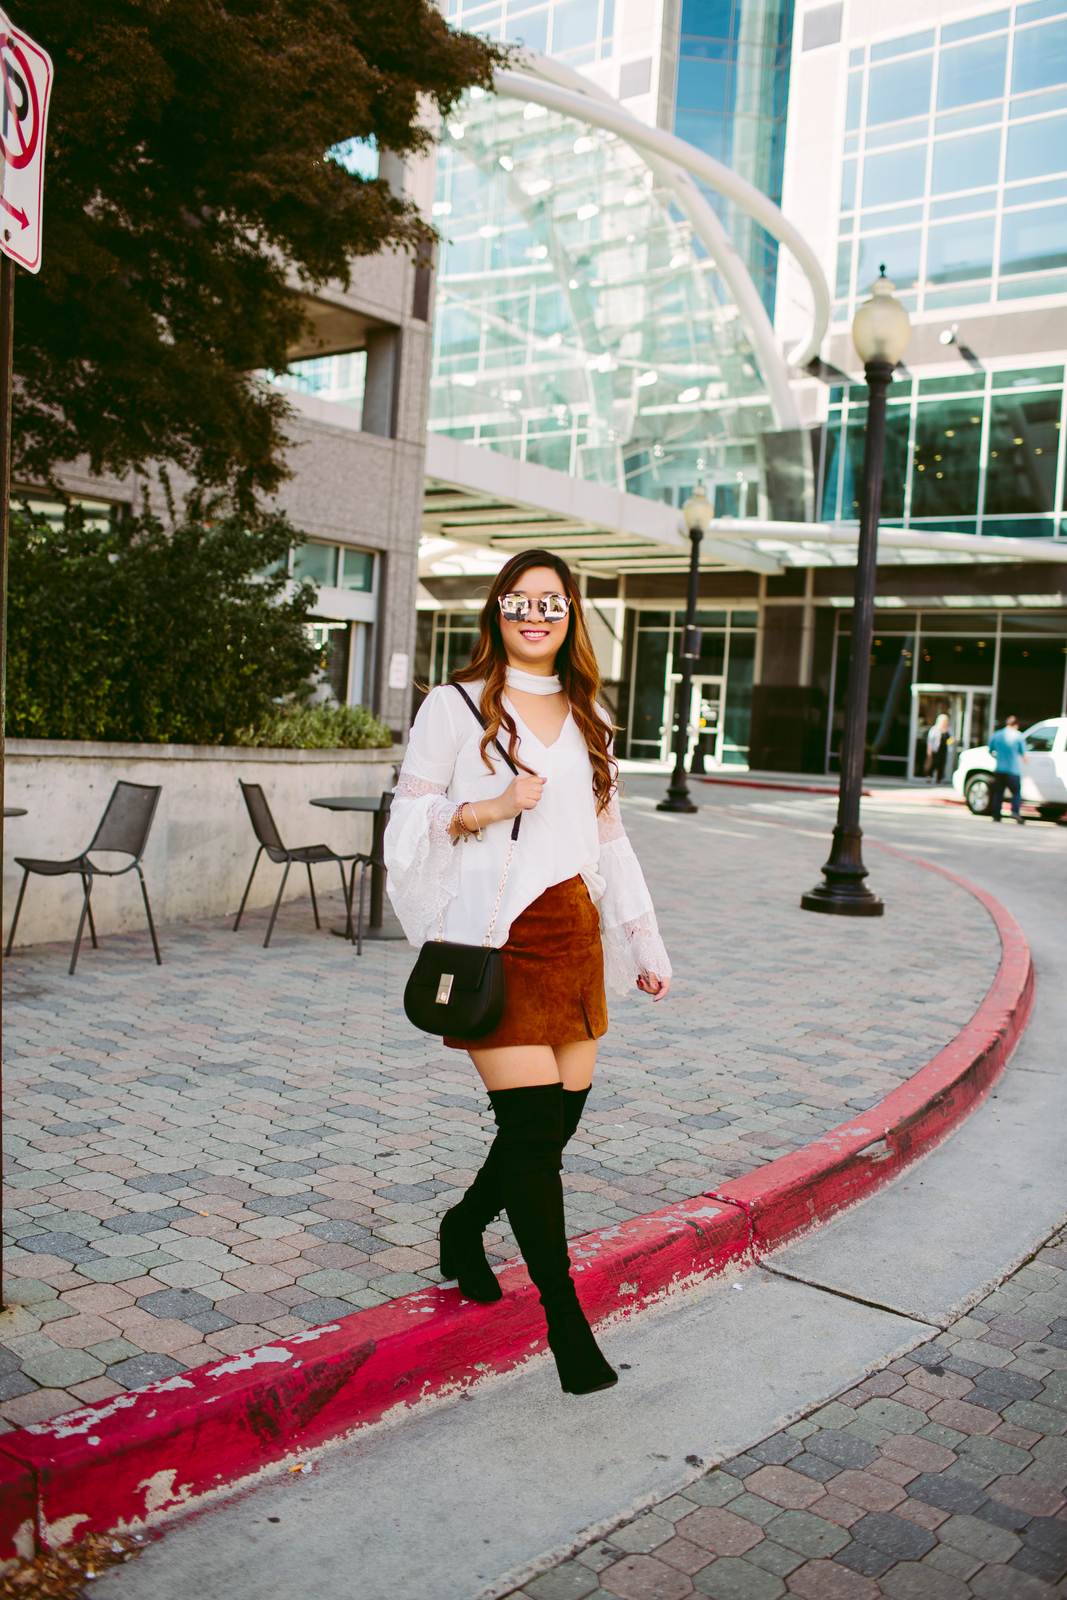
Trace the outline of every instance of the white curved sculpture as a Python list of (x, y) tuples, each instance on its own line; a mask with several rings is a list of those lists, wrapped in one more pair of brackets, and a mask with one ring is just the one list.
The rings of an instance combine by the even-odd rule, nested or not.
[[(640, 153), (659, 183), (672, 193), (719, 272), (735, 302), (763, 374), (778, 429), (799, 429), (801, 422), (796, 400), (789, 382), (787, 366), (778, 347), (766, 308), (727, 230), (687, 170), (645, 149)], [(601, 105), (622, 110), (617, 101), (573, 69), (552, 58), (526, 51), (524, 70), (536, 78), (584, 95)]]
[[(526, 52), (523, 71), (499, 70), (494, 74), (494, 87), (507, 96), (537, 104), (616, 134), (640, 152), (670, 186), (734, 295), (773, 396), (779, 389), (778, 373), (789, 383), (763, 305), (740, 258), (717, 217), (691, 180), (695, 177), (737, 203), (772, 236), (791, 251), (811, 285), (814, 305), (813, 324), (808, 336), (787, 358), (790, 365), (802, 367), (815, 357), (830, 325), (831, 295), (818, 259), (802, 235), (784, 216), (778, 207), (743, 177), (675, 135), (640, 122), (602, 91), (552, 59)], [(795, 422), (782, 421), (781, 426), (797, 426)]]

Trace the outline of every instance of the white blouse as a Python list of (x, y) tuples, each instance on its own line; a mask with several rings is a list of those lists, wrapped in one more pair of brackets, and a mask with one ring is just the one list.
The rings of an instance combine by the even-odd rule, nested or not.
[[(448, 830), (460, 801), (478, 802), (501, 795), (514, 777), (492, 744), (486, 750), (494, 770), (487, 770), (479, 749), (483, 730), (455, 687), (440, 686), (430, 691), (412, 726), (384, 840), (388, 895), (410, 943), (416, 946), (436, 937), (467, 944), (481, 944), (489, 929), (511, 843), (512, 818), (484, 826), (483, 839), (453, 842)], [(510, 700), (506, 703), (518, 729), (517, 754), (547, 782), (536, 808), (525, 810), (492, 933), (493, 946), (505, 945), (513, 921), (549, 887), (580, 874), (599, 909), (607, 984), (618, 994), (627, 994), (642, 973), (668, 978), (672, 969), (660, 936), (649, 892), (622, 823), (616, 796), (597, 817), (590, 759), (580, 731), (569, 712), (557, 741), (546, 747), (526, 725)], [(481, 683), (463, 685), (475, 705), (480, 707)], [(501, 729), (500, 742), (507, 749), (507, 734)]]

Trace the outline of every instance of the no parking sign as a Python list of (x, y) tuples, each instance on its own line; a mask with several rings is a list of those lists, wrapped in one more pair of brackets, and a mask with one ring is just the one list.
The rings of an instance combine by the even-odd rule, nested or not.
[(0, 185), (0, 250), (35, 274), (41, 262), (44, 157), (47, 116), (53, 74), (52, 63), (48, 53), (0, 12), (0, 157), (3, 169)]

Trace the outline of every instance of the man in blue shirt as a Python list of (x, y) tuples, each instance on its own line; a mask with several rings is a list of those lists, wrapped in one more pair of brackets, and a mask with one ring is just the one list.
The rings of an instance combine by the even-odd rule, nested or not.
[(1025, 822), (1021, 815), (1021, 786), (1022, 764), (1028, 761), (1026, 740), (1019, 730), (1016, 717), (1010, 714), (1005, 720), (1005, 725), (993, 734), (989, 742), (989, 748), (996, 761), (990, 810), (993, 821), (999, 823), (1005, 788), (1011, 795), (1011, 811), (1016, 822), (1021, 825)]

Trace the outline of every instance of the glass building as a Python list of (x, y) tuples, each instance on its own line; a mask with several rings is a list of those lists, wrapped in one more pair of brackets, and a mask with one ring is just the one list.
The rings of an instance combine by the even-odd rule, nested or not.
[(1013, 304), (1067, 293), (1067, 18), (1057, 0), (1032, 1), (853, 47), (849, 51), (835, 294), (837, 318), (847, 321), (883, 261), (911, 311), (930, 312), (995, 302)]
[(750, 497), (755, 512), (758, 478), (757, 439), (774, 428), (767, 393), (737, 311), (693, 248), (692, 227), (675, 209), (640, 156), (621, 139), (532, 104), (474, 92), (448, 129), (439, 154), (434, 211), (443, 236), (439, 257), (429, 427), (452, 437), (630, 493), (681, 504), (699, 477), (714, 485), (719, 513), (744, 515)]
[[(886, 12), (868, 29), (835, 4), (805, 12), (794, 51), (782, 206), (804, 216), (835, 286), (833, 322), (825, 353), (842, 378), (858, 369), (849, 334), (851, 319), (883, 263), (912, 319), (912, 337), (889, 394), (883, 523), (899, 529), (980, 536), (976, 552), (962, 570), (944, 563), (880, 568), (868, 735), (871, 770), (899, 776), (922, 774), (922, 734), (939, 712), (947, 711), (958, 746), (982, 742), (1009, 711), (1025, 724), (1064, 713), (1067, 634), (1061, 543), (1066, 526), (1064, 373), (1067, 321), (1067, 0), (1027, 0), (994, 10), (930, 5), (922, 28), (896, 26)], [(857, 516), (866, 412), (864, 385), (798, 383), (817, 447), (817, 504), (823, 520), (845, 524)], [(824, 745), (813, 760), (833, 771), (841, 730), (850, 620), (840, 582), (816, 569), (810, 585), (818, 605), (808, 665), (808, 696), (817, 707)], [(982, 540), (1026, 540), (1033, 559), (1012, 567), (982, 553)], [(790, 695), (785, 671), (761, 691), (767, 700)], [(788, 337), (790, 313), (780, 297), (777, 326)]]
[[(682, 0), (673, 128), (681, 137), (732, 167), (778, 204), (781, 200), (794, 6), (792, 0)], [(718, 209), (772, 317), (775, 303), (778, 250), (776, 241), (739, 208), (708, 191), (708, 197)]]
[[(561, 86), (580, 80), (643, 125), (671, 131), (778, 203), (820, 259), (833, 304), (819, 363), (786, 375), (781, 351), (799, 348), (812, 322), (813, 281), (746, 210), (698, 172), (697, 184), (730, 236), (774, 330), (761, 344), (753, 315), (668, 170), (624, 130), (523, 94), (514, 79), (496, 95), (470, 94), (441, 131), (431, 211), (440, 235), (427, 427), (452, 453), (452, 477), (428, 483), (416, 677), (438, 683), (468, 654), (481, 592), (524, 524), (536, 545), (556, 527), (516, 491), (508, 529), (494, 496), (467, 494), (481, 453), (675, 511), (702, 479), (717, 511), (699, 580), (703, 645), (687, 715), (693, 764), (833, 772), (841, 729), (867, 398), (848, 329), (882, 262), (912, 318), (912, 340), (891, 388), (868, 745), (871, 771), (906, 778), (920, 773), (923, 729), (947, 710), (959, 746), (982, 739), (1007, 710), (1033, 720), (1065, 712), (1067, 499), (1064, 392), (1067, 334), (1067, 0), (1035, 0), (967, 13), (932, 0), (918, 29), (834, 3), (797, 8), (787, 0), (651, 0), (637, 8), (603, 0), (448, 0), (449, 20), (548, 56), (517, 58), (515, 68)], [(579, 570), (623, 755), (663, 761), (674, 736), (685, 562), (676, 550), (611, 563), (559, 541)], [(340, 380), (308, 365), (295, 378), (325, 398)], [(471, 517), (447, 526), (431, 507), (449, 498)]]

